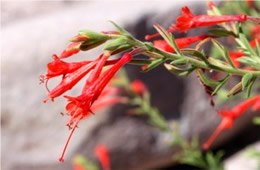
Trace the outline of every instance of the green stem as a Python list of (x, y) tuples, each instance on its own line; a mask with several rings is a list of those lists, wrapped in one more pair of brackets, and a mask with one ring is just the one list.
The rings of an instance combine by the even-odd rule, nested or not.
[[(252, 73), (255, 76), (260, 76), (260, 71), (244, 70), (241, 69), (224, 66), (224, 65), (220, 67), (218, 66), (213, 65), (215, 64), (209, 65), (204, 62), (190, 57), (184, 56), (179, 56), (181, 55), (165, 52), (160, 50), (154, 47), (150, 46), (149, 48), (154, 52), (155, 52), (164, 56), (168, 59), (174, 60), (183, 58), (184, 57), (185, 57), (186, 61), (191, 64), (197, 67), (207, 69), (215, 70), (224, 72), (239, 75), (244, 75), (248, 73)], [(142, 44), (142, 48), (144, 45), (145, 44)], [(137, 44), (140, 45), (140, 42)]]

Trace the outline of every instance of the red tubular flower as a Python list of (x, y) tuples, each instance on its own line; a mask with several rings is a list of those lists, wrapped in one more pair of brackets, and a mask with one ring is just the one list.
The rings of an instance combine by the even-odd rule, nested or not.
[(110, 163), (110, 159), (108, 149), (107, 150), (106, 146), (100, 144), (96, 146), (95, 149), (95, 154), (99, 160), (102, 166), (103, 170), (109, 170), (111, 169), (110, 166), (111, 168)]
[(255, 111), (260, 110), (260, 97), (258, 97), (257, 101), (255, 103), (252, 107), (252, 110)]
[(138, 80), (134, 80), (131, 84), (131, 86), (130, 84), (131, 88), (135, 93), (140, 95), (141, 93), (142, 95), (145, 90), (146, 92), (146, 88), (147, 89), (145, 85), (142, 81), (137, 79)]
[(211, 145), (219, 134), (224, 130), (228, 128), (231, 128), (233, 125), (234, 120), (228, 117), (224, 117), (221, 122), (217, 128), (211, 136), (203, 146), (204, 151), (205, 150), (208, 150)]
[(247, 3), (249, 7), (253, 7), (254, 5), (254, 0), (246, 0), (246, 4)]
[(102, 70), (105, 64), (107, 59), (109, 58), (110, 54), (111, 53), (107, 52), (106, 53), (101, 55), (100, 58), (100, 60), (93, 70), (89, 77), (88, 78), (84, 88), (83, 89), (83, 94), (84, 92), (88, 87), (91, 84), (99, 77)]
[[(74, 86), (89, 72), (92, 70), (102, 57), (99, 57), (99, 58), (93, 61), (87, 61), (79, 62), (67, 63), (60, 60), (59, 58), (55, 58), (53, 62), (48, 64), (48, 72), (45, 76), (47, 80), (50, 78), (60, 75), (63, 75), (62, 81), (52, 90), (49, 92), (48, 97), (42, 102), (46, 103), (48, 99), (54, 100), (53, 99), (61, 95), (72, 88)], [(105, 65), (109, 65), (114, 64), (120, 60), (116, 59), (114, 60), (107, 61), (106, 60)]]
[(144, 65), (141, 67), (142, 71), (145, 71), (148, 67), (148, 65)]
[(91, 111), (93, 111), (94, 112), (104, 108), (108, 106), (115, 105), (113, 104), (123, 103), (121, 102), (125, 100), (122, 100), (123, 98), (115, 96), (116, 97), (113, 97), (109, 99), (101, 99), (103, 100), (98, 99), (91, 107)]
[[(145, 40), (149, 40), (158, 36), (160, 36), (160, 34), (158, 33), (154, 33), (156, 34), (147, 35), (145, 36)], [(167, 31), (169, 32), (173, 32), (178, 30), (178, 28), (174, 25), (176, 24), (172, 24)]]
[(240, 62), (236, 60), (239, 58), (243, 56), (245, 56), (245, 54), (244, 53), (239, 51), (236, 51), (232, 52), (234, 51), (229, 51), (229, 55), (233, 64), (236, 66), (234, 67), (238, 67), (236, 68), (240, 67)]
[[(203, 34), (203, 35), (191, 37), (188, 37), (175, 39), (175, 41), (178, 47), (181, 49), (186, 47), (201, 40), (203, 40), (209, 37), (208, 36), (208, 35)], [(164, 40), (157, 40), (153, 41), (153, 43), (155, 47), (168, 52), (175, 52), (175, 50)]]
[(207, 2), (207, 4), (209, 9), (212, 10), (213, 10), (215, 6), (216, 9), (216, 4), (213, 2), (209, 0)]
[(73, 42), (83, 42), (89, 40), (89, 38), (84, 35), (76, 35), (78, 36), (74, 36), (71, 40)]
[(50, 99), (52, 100), (57, 97), (61, 95), (72, 88), (74, 86), (92, 69), (93, 69), (97, 62), (97, 60), (94, 61), (86, 65), (81, 67), (75, 71), (71, 73), (66, 75), (62, 80), (54, 89), (49, 92), (48, 97), (42, 102), (47, 102), (48, 99)]
[(91, 111), (95, 112), (99, 110), (108, 106), (110, 106), (119, 103), (124, 103), (125, 101), (125, 99), (121, 97), (115, 95), (119, 93), (119, 89), (116, 87), (110, 86), (112, 85), (107, 85), (102, 92), (98, 98), (93, 104), (91, 107)]
[(252, 36), (256, 38), (260, 37), (260, 25), (258, 25), (254, 27), (251, 31)]
[(242, 15), (220, 16), (215, 16), (203, 15), (195, 16), (190, 10), (187, 6), (186, 6), (182, 8), (182, 16), (177, 17), (176, 27), (182, 31), (180, 32), (184, 32), (190, 29), (197, 27), (207, 26), (211, 26), (222, 23), (227, 22), (234, 21), (238, 21), (243, 22), (247, 20), (247, 16), (246, 15)]
[(250, 99), (246, 100), (232, 108), (233, 115), (231, 115), (235, 118), (239, 117), (241, 115), (253, 105), (258, 101), (260, 100), (260, 95), (256, 96)]
[[(260, 103), (260, 95), (259, 95), (252, 98), (242, 102), (234, 107), (229, 111), (227, 110), (223, 110), (219, 111), (219, 115), (223, 117), (222, 121), (221, 122), (217, 128), (211, 136), (206, 142), (203, 146), (203, 149), (208, 150), (211, 145), (219, 134), (224, 130), (232, 127), (235, 120), (240, 116), (247, 110), (252, 106), (254, 107), (252, 108), (255, 112), (258, 109), (260, 109), (258, 104)], [(255, 107), (257, 108), (254, 108)]]
[(80, 50), (80, 46), (82, 42), (72, 42), (61, 54), (59, 57), (60, 58), (66, 58), (73, 55), (78, 53)]
[(68, 63), (63, 61), (59, 59), (55, 53), (52, 57), (53, 57), (54, 61), (51, 62), (47, 64), (47, 68), (48, 68), (47, 72), (44, 76), (48, 79), (58, 76), (62, 75), (66, 75), (66, 74), (74, 72), (76, 70), (84, 65), (88, 64), (92, 61), (75, 62)]
[(251, 41), (250, 40), (250, 44), (252, 48), (256, 48), (256, 43), (257, 41), (259, 45), (260, 43), (260, 35), (259, 37)]
[(69, 102), (66, 107), (66, 109), (71, 117), (68, 124), (69, 127), (72, 127), (72, 130), (66, 143), (64, 149), (60, 158), (59, 157), (59, 161), (63, 162), (64, 155), (67, 147), (72, 135), (74, 132), (80, 120), (81, 120), (87, 116), (89, 112), (91, 112), (90, 108), (91, 106), (97, 99), (100, 95), (103, 90), (108, 83), (115, 74), (121, 67), (132, 59), (132, 55), (129, 53), (125, 53), (119, 61), (115, 63), (112, 67), (107, 70), (90, 85), (83, 92), (80, 96), (77, 97), (63, 96), (69, 100)]

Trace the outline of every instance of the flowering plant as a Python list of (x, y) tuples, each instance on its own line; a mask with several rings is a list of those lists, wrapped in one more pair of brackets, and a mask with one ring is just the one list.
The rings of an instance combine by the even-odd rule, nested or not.
[[(223, 118), (218, 128), (204, 145), (204, 149), (208, 150), (215, 139), (224, 129), (231, 128), (235, 120), (246, 111), (251, 108), (255, 111), (260, 109), (260, 95), (255, 94), (251, 94), (254, 84), (258, 83), (260, 75), (260, 29), (259, 25), (260, 20), (260, 16), (253, 16), (249, 13), (240, 15), (223, 15), (213, 2), (208, 2), (209, 7), (208, 14), (200, 15), (193, 14), (190, 9), (186, 6), (182, 8), (182, 15), (176, 18), (176, 22), (171, 25), (168, 30), (157, 24), (153, 24), (158, 33), (145, 36), (146, 40), (161, 36), (163, 39), (155, 40), (151, 42), (147, 41), (143, 42), (135, 38), (127, 31), (111, 21), (117, 30), (115, 31), (104, 31), (99, 33), (87, 30), (80, 31), (78, 35), (74, 36), (66, 49), (59, 55), (53, 55), (54, 60), (47, 65), (47, 73), (41, 76), (41, 82), (45, 81), (48, 92), (48, 96), (44, 101), (52, 100), (62, 95), (71, 89), (88, 74), (88, 77), (80, 94), (75, 97), (64, 95), (68, 102), (66, 107), (67, 114), (70, 118), (67, 124), (71, 131), (59, 161), (64, 162), (64, 154), (73, 133), (81, 120), (89, 116), (97, 110), (105, 106), (116, 103), (126, 103), (138, 106), (136, 109), (129, 111), (138, 114), (147, 114), (150, 118), (150, 122), (162, 130), (168, 131), (172, 130), (156, 108), (152, 107), (150, 103), (150, 97), (146, 87), (143, 83), (138, 80), (124, 84), (129, 93), (133, 95), (131, 100), (125, 98), (121, 96), (117, 96), (119, 88), (112, 87), (109, 83), (119, 70), (126, 64), (141, 65), (144, 72), (149, 71), (162, 64), (171, 73), (180, 76), (187, 76), (193, 72), (197, 75), (198, 79), (205, 91), (209, 96), (211, 105), (214, 106), (213, 96), (217, 94), (232, 77), (239, 77), (241, 80), (228, 91), (227, 96), (233, 96), (245, 90), (248, 98), (229, 110), (223, 110), (219, 111), (219, 115)], [(102, 53), (95, 59), (91, 61), (88, 60), (79, 62), (65, 62), (64, 59), (70, 57), (80, 52), (90, 50), (104, 44)], [(201, 27), (207, 27), (208, 31), (200, 35), (175, 39), (171, 32), (186, 32)], [(62, 76), (62, 80), (56, 87), (51, 90), (48, 89), (47, 84), (49, 80), (58, 76)], [(215, 54), (207, 54), (203, 48), (205, 43), (213, 45)], [(233, 46), (229, 48), (219, 41), (220, 37), (233, 42)], [(251, 37), (245, 34), (245, 26), (251, 30)], [(109, 59), (109, 57), (123, 53), (119, 59)], [(139, 54), (145, 54), (147, 58), (139, 57)], [(195, 48), (187, 48), (196, 43)], [(105, 67), (109, 67), (104, 71)], [(213, 28), (210, 26), (217, 26)]]

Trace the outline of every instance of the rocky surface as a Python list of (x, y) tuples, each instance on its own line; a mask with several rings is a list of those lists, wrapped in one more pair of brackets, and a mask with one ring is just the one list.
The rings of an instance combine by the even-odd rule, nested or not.
[(260, 164), (260, 162), (259, 157), (249, 157), (251, 150), (258, 151), (256, 152), (260, 153), (260, 142), (257, 142), (249, 146), (237, 153), (232, 156), (226, 160), (225, 159), (224, 165), (225, 163), (225, 169), (228, 170), (246, 170), (244, 169), (256, 170), (259, 168)]
[[(7, 170), (28, 170), (71, 169), (71, 158), (79, 153), (91, 159), (96, 160), (92, 153), (96, 144), (103, 143), (108, 147), (111, 155), (113, 170), (131, 170), (146, 169), (163, 166), (172, 163), (172, 155), (175, 149), (168, 146), (169, 136), (148, 125), (145, 119), (125, 114), (127, 108), (120, 106), (113, 106), (81, 122), (70, 144), (66, 155), (64, 164), (59, 164), (57, 160), (69, 133), (65, 125), (67, 117), (62, 117), (59, 113), (64, 110), (65, 103), (63, 99), (58, 99), (43, 105), (42, 100), (47, 96), (43, 85), (39, 85), (39, 75), (44, 73), (46, 65), (50, 60), (52, 54), (61, 52), (67, 44), (69, 38), (76, 34), (79, 29), (90, 29), (99, 31), (115, 29), (106, 20), (113, 20), (125, 27), (138, 38), (142, 39), (145, 32), (154, 32), (151, 28), (152, 23), (157, 22), (167, 24), (173, 20), (175, 14), (171, 17), (163, 17), (172, 9), (180, 9), (176, 2), (162, 3), (158, 1), (150, 2), (148, 6), (146, 1), (127, 2), (69, 2), (65, 1), (55, 2), (27, 2), (23, 3), (2, 1), (2, 56), (1, 60), (2, 74), (2, 99), (1, 117), (2, 129), (2, 169)], [(140, 78), (146, 83), (153, 96), (152, 104), (157, 106), (168, 120), (175, 119), (181, 119), (181, 132), (186, 139), (195, 134), (200, 135), (203, 142), (208, 137), (217, 125), (219, 118), (209, 105), (208, 97), (200, 86), (195, 75), (191, 75), (187, 80), (173, 76), (162, 68), (144, 74), (140, 72), (140, 68), (134, 67), (126, 67), (131, 79)], [(235, 127), (224, 135), (223, 140), (219, 139), (218, 146), (223, 142), (228, 140), (250, 122), (251, 114), (246, 114)], [(84, 53), (75, 57), (75, 61), (84, 57), (93, 58), (99, 55), (99, 49)], [(80, 89), (80, 85), (75, 89), (68, 94), (77, 94)], [(53, 86), (58, 81), (54, 81), (49, 85)]]

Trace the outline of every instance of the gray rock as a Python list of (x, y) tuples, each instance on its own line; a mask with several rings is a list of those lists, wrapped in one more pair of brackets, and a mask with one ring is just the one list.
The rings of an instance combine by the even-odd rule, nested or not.
[(249, 150), (250, 148), (255, 150), (258, 152), (260, 152), (260, 142), (257, 142), (253, 144), (248, 146), (248, 147), (242, 150), (234, 155), (230, 157), (226, 160), (225, 159), (224, 165), (226, 170), (235, 170), (233, 169), (240, 170), (246, 170), (244, 169), (253, 170), (258, 170), (258, 167), (257, 169), (260, 160), (257, 160), (257, 158), (253, 158), (249, 157)]

